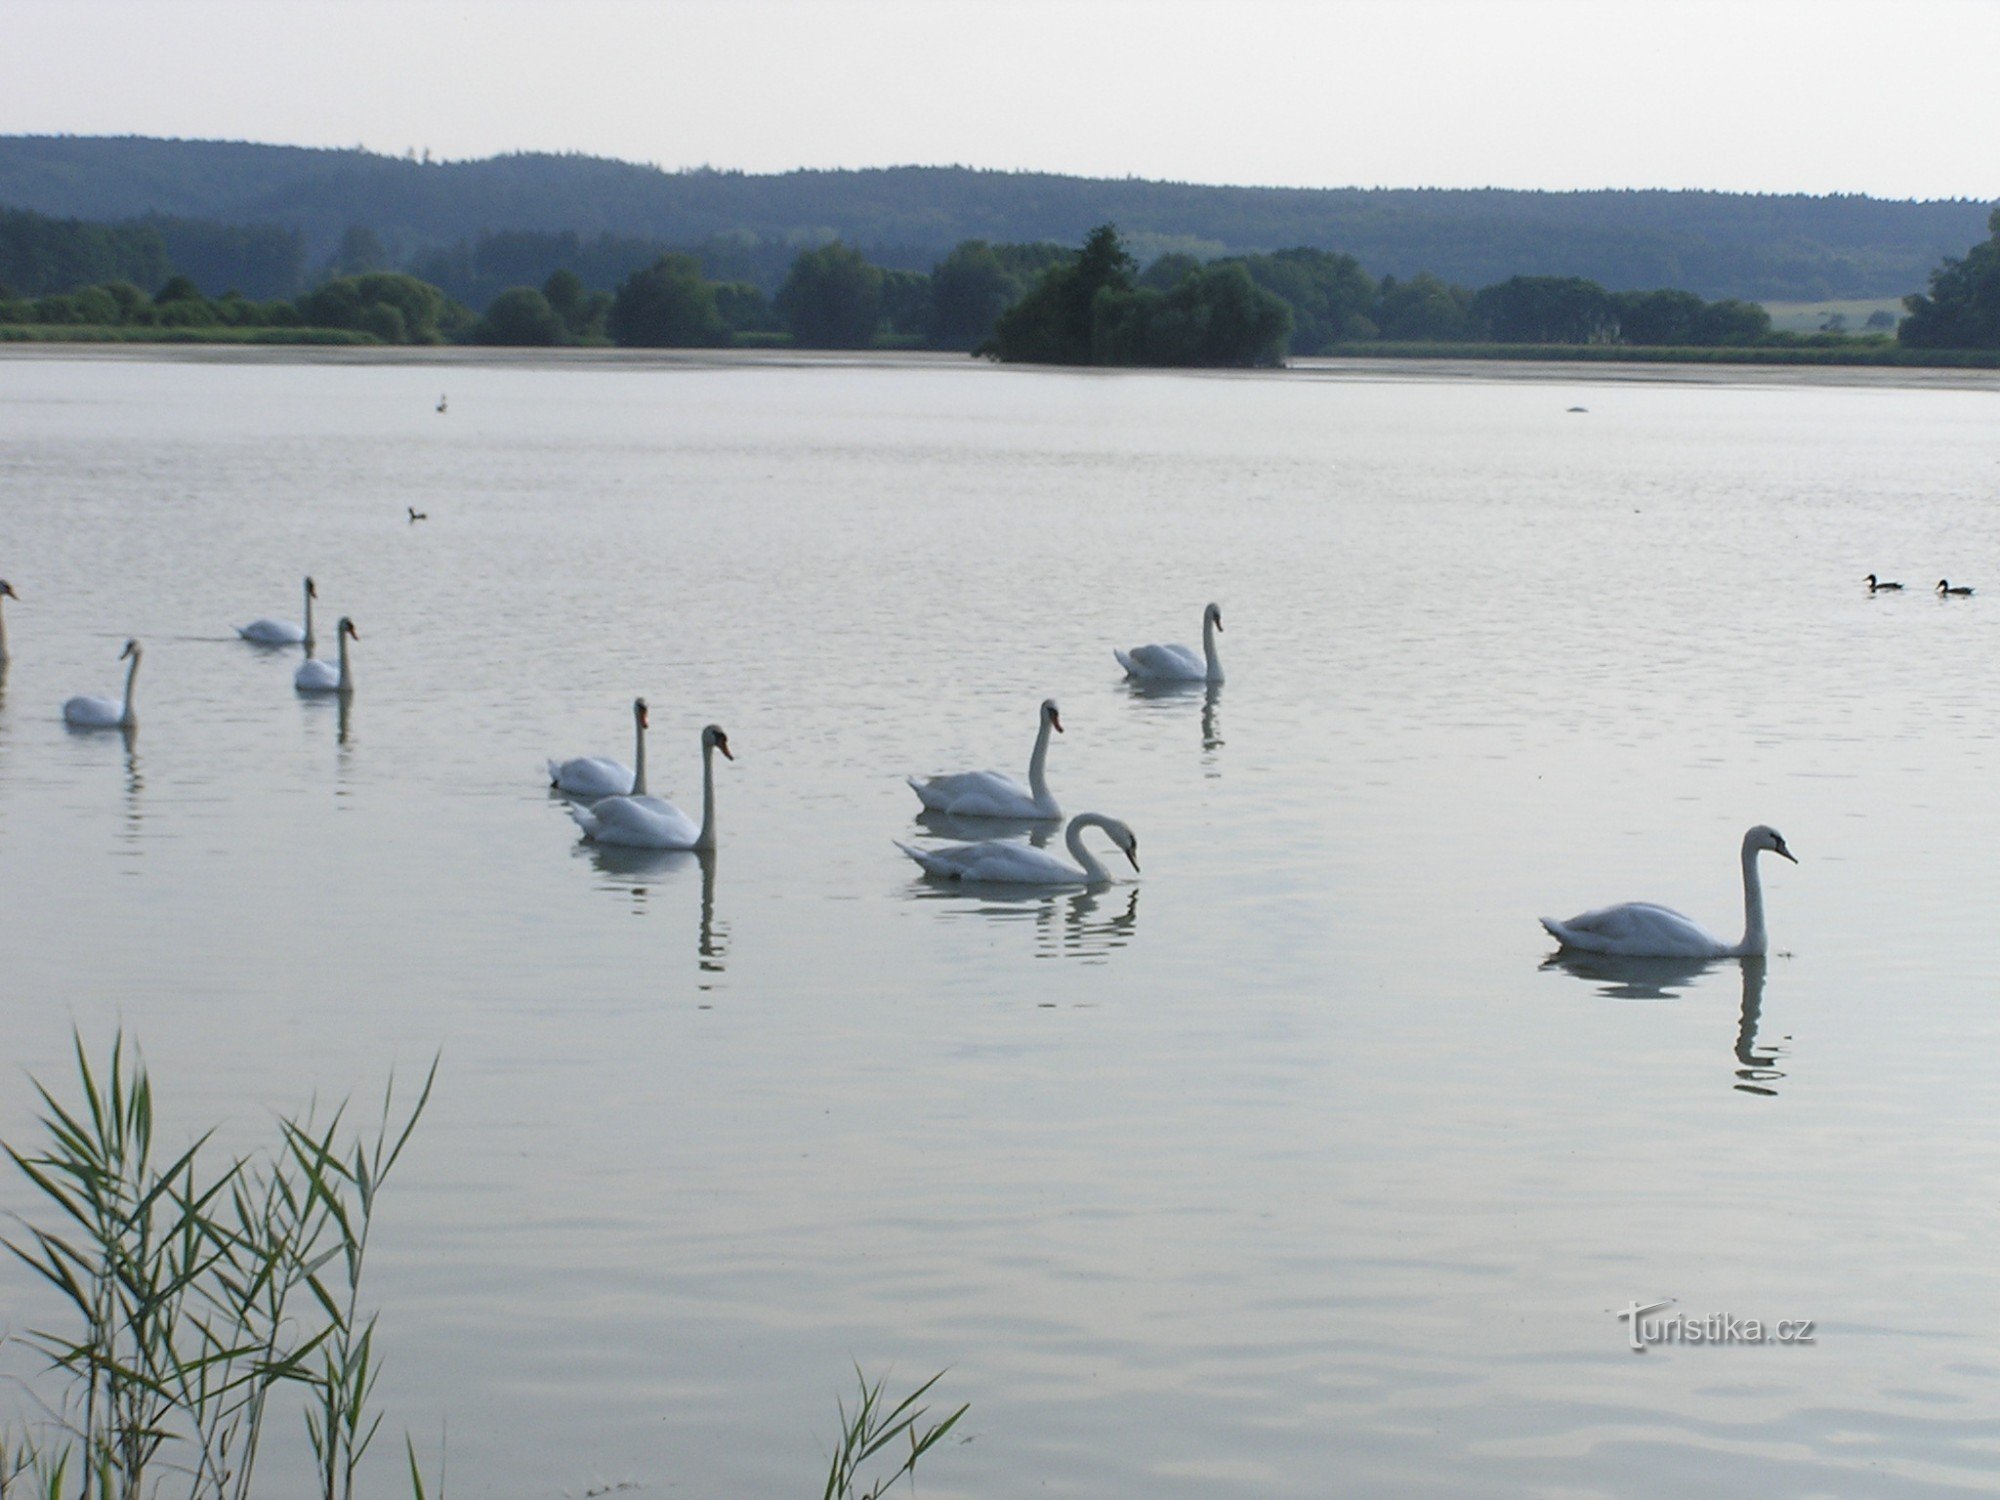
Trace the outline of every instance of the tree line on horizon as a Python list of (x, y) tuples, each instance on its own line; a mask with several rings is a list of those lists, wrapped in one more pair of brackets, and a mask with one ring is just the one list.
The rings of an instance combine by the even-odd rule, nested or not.
[[(1375, 344), (1511, 344), (1706, 348), (1801, 342), (1800, 336), (1775, 334), (1761, 305), (1673, 289), (1614, 292), (1581, 277), (1515, 276), (1473, 291), (1428, 274), (1373, 279), (1353, 256), (1310, 248), (1206, 259), (1171, 251), (1142, 268), (1111, 224), (1095, 229), (1080, 248), (964, 241), (925, 272), (886, 268), (837, 240), (797, 251), (774, 297), (749, 280), (714, 280), (694, 253), (664, 252), (605, 290), (563, 266), (540, 284), (506, 287), (478, 314), (424, 278), (379, 266), (387, 257), (371, 233), (358, 227), (345, 236), (322, 284), (294, 298), (209, 297), (177, 270), (148, 295), (139, 279), (169, 270), (162, 240), (118, 238), (118, 228), (0, 213), (0, 325), (334, 330), (385, 343), (461, 342), (519, 346), (721, 347), (781, 343), (827, 349), (893, 347), (978, 351), (1005, 360), (1082, 364), (1253, 366)], [(1928, 294), (1912, 294), (1899, 342), (1910, 348), (2000, 348), (2000, 208), (1989, 219), (1994, 238), (1937, 267)], [(70, 263), (128, 272), (66, 292), (20, 297), (4, 281), (23, 230), (44, 265), (60, 235), (70, 233)]]

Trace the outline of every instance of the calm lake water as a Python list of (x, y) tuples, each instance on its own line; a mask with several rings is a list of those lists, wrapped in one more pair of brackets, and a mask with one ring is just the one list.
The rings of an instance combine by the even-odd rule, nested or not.
[[(1957, 1494), (2000, 1484), (2000, 709), (2000, 387), (1628, 379), (1588, 371), (1096, 376), (939, 364), (365, 362), (29, 353), (0, 357), (0, 557), (13, 662), (0, 699), (0, 928), (6, 935), (0, 1135), (33, 1140), (31, 1073), (69, 1092), (72, 1025), (100, 1052), (120, 1023), (143, 1044), (176, 1140), (216, 1122), (235, 1148), (268, 1140), (273, 1112), (410, 1082), (441, 1051), (438, 1093), (383, 1204), (371, 1276), (387, 1357), (375, 1492), (397, 1493), (406, 1427), (460, 1496), (814, 1494), (854, 1363), (973, 1410), (919, 1476), (929, 1496)], [(1143, 872), (1098, 892), (995, 901), (927, 886), (890, 841), (926, 837), (905, 774), (1025, 764), (1043, 696), (1062, 705), (1049, 778), (1067, 810), (1114, 813), (1138, 831)], [(1801, 863), (1764, 860), (1772, 959), (1646, 974), (1552, 968), (1537, 917), (1642, 896), (1740, 932), (1737, 841), (1755, 821), (1781, 828)], [(716, 858), (620, 859), (583, 846), (541, 771), (547, 755), (629, 754), (632, 696), (650, 699), (653, 790), (698, 803), (700, 727), (725, 725)], [(293, 695), (292, 658), (238, 643), (230, 625), (296, 611), (304, 573), (359, 627), (352, 714)], [(1808, 1347), (1629, 1347), (1618, 1309), (1668, 1298), (1686, 1316), (1816, 1320)], [(1198, 637), (1206, 601), (1223, 605), (1226, 687), (1135, 696), (1110, 648)], [(64, 730), (66, 696), (116, 691), (125, 636), (145, 641), (136, 741)], [(32, 1326), (46, 1306), (16, 1266), (0, 1267), (0, 1329)], [(1926, 591), (1943, 574), (1981, 592), (1945, 602)], [(1871, 599), (1869, 570), (1912, 586)]]

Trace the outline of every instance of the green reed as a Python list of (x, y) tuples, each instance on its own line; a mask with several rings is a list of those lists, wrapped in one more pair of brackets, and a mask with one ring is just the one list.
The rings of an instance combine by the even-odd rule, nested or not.
[[(969, 1408), (963, 1405), (939, 1422), (926, 1427), (922, 1423), (930, 1408), (918, 1404), (944, 1374), (934, 1374), (893, 1406), (888, 1405), (882, 1396), (883, 1382), (879, 1377), (872, 1387), (857, 1364), (855, 1372), (859, 1388), (856, 1404), (851, 1413), (844, 1400), (839, 1403), (841, 1431), (831, 1460), (823, 1500), (876, 1500), (906, 1476), (913, 1484), (917, 1461), (953, 1429)], [(859, 1488), (862, 1468), (893, 1445), (898, 1445), (887, 1457), (900, 1459), (897, 1467), (865, 1488)]]
[(352, 1500), (354, 1471), (382, 1419), (369, 1405), (378, 1368), (374, 1353), (375, 1316), (362, 1314), (359, 1285), (378, 1193), (428, 1103), (438, 1063), (400, 1125), (393, 1121), (393, 1080), (372, 1135), (342, 1139), (343, 1106), (323, 1129), (307, 1115), (279, 1120), (280, 1148), (264, 1157), (214, 1163), (209, 1132), (164, 1163), (155, 1148), (154, 1095), (146, 1068), (120, 1034), (101, 1072), (74, 1039), (82, 1105), (69, 1108), (37, 1080), (47, 1143), (38, 1154), (3, 1148), (55, 1212), (55, 1228), (24, 1222), (22, 1238), (0, 1241), (57, 1292), (74, 1325), (68, 1331), (35, 1330), (26, 1337), (70, 1383), (51, 1414), (52, 1435), (0, 1449), (0, 1499), (143, 1500), (184, 1483), (191, 1500), (248, 1500), (270, 1397), (280, 1386), (302, 1387), (321, 1500)]

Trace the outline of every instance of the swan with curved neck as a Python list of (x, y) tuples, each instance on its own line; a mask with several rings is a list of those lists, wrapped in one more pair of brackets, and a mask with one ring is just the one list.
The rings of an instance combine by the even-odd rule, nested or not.
[(1110, 882), (1111, 874), (1083, 843), (1083, 832), (1090, 827), (1104, 830), (1137, 871), (1136, 836), (1123, 821), (1098, 813), (1081, 813), (1070, 819), (1065, 832), (1065, 844), (1075, 864), (1069, 864), (1050, 852), (1013, 840), (989, 840), (919, 849), (897, 842), (897, 846), (931, 876), (968, 883), (1017, 884), (1047, 886), (1098, 885)]
[(349, 617), (342, 617), (338, 626), (338, 668), (316, 658), (308, 658), (295, 673), (295, 689), (300, 693), (349, 695), (354, 689), (348, 646), (350, 639), (358, 639), (358, 632)]
[[(0, 665), (10, 660), (5, 629), (4, 610), (0, 610)], [(0, 599), (18, 597), (11, 585), (6, 580), (0, 580)]]
[(699, 826), (674, 804), (642, 794), (608, 796), (587, 808), (571, 807), (568, 812), (588, 840), (630, 847), (677, 850), (713, 850), (716, 842), (714, 753), (719, 750), (725, 758), (733, 760), (726, 733), (714, 723), (703, 730), (701, 740), (703, 763), (703, 812)]
[(1648, 903), (1630, 903), (1587, 912), (1566, 921), (1541, 918), (1543, 927), (1567, 949), (1632, 957), (1685, 958), (1720, 958), (1761, 955), (1767, 951), (1768, 941), (1757, 856), (1766, 850), (1797, 864), (1780, 833), (1770, 827), (1757, 824), (1744, 833), (1741, 849), (1741, 868), (1744, 891), (1745, 929), (1740, 943), (1724, 943), (1675, 910)]
[(315, 581), (309, 576), (304, 579), (304, 624), (263, 618), (236, 628), (241, 639), (264, 645), (303, 645), (309, 657), (316, 645), (313, 622), (313, 603), (317, 596)]
[(592, 799), (618, 795), (643, 796), (647, 793), (645, 752), (646, 734), (649, 724), (647, 704), (643, 698), (635, 698), (632, 705), (635, 737), (635, 762), (632, 768), (608, 757), (577, 757), (562, 761), (550, 760), (546, 763), (552, 786), (565, 794)]
[(906, 778), (927, 811), (963, 817), (989, 817), (1047, 821), (1060, 820), (1062, 812), (1047, 783), (1045, 771), (1051, 732), (1063, 732), (1058, 706), (1053, 699), (1045, 699), (1040, 706), (1038, 731), (1028, 769), (1027, 786), (1006, 775), (991, 771), (939, 775), (922, 780)]
[(137, 726), (134, 702), (134, 684), (141, 657), (141, 648), (136, 639), (127, 639), (119, 659), (130, 659), (122, 700), (83, 695), (70, 698), (63, 706), (63, 718), (68, 725), (83, 728), (131, 728)]
[(1190, 647), (1178, 644), (1154, 644), (1134, 647), (1129, 652), (1114, 649), (1115, 656), (1131, 679), (1154, 682), (1197, 681), (1219, 684), (1225, 680), (1214, 636), (1223, 629), (1219, 604), (1211, 603), (1206, 606), (1203, 617), (1203, 652), (1198, 657)]

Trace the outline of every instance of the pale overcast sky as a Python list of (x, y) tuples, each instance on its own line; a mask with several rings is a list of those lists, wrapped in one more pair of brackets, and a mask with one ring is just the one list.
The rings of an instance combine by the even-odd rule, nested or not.
[(513, 150), (577, 151), (678, 167), (709, 165), (754, 171), (925, 163), (1228, 183), (1549, 188), (1667, 187), (2000, 198), (2000, 0), (1108, 0), (0, 0), (0, 133), (140, 134), (421, 151), (456, 159)]

